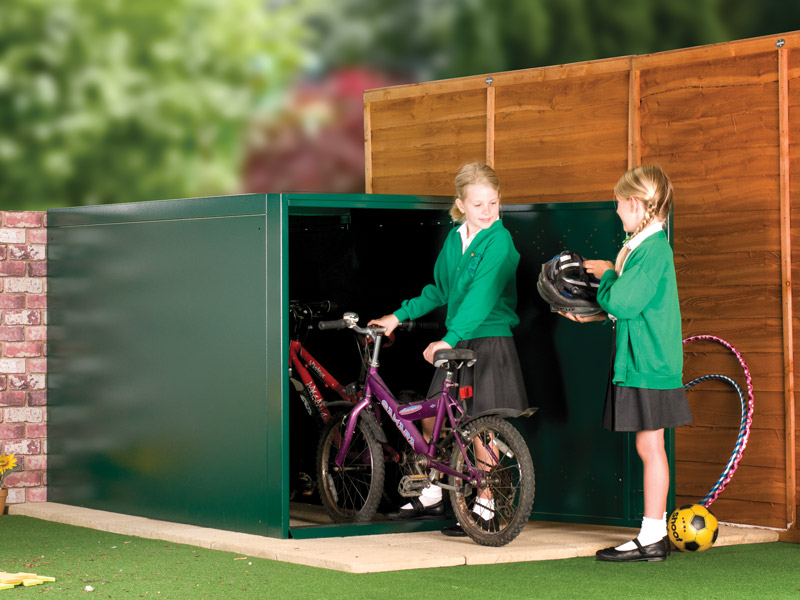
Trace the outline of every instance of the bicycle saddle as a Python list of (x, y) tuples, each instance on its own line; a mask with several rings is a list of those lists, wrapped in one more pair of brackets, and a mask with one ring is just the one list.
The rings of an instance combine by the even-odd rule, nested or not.
[(474, 350), (461, 348), (463, 349), (446, 349), (438, 350), (434, 355), (434, 366), (438, 368), (452, 368), (459, 369), (466, 361), (466, 366), (470, 367), (476, 362), (477, 358), (476, 354)]

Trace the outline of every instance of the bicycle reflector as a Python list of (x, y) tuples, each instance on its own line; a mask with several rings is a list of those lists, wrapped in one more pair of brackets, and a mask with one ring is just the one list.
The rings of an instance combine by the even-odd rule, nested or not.
[(550, 261), (543, 264), (537, 282), (537, 289), (540, 295), (550, 306), (552, 312), (568, 312), (583, 316), (599, 314), (602, 310), (596, 301), (599, 280), (587, 272), (583, 265), (584, 259), (578, 252), (565, 251), (553, 257)]

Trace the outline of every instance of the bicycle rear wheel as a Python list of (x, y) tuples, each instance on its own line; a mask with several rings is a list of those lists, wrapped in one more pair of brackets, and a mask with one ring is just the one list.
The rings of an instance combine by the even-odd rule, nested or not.
[(364, 420), (370, 415), (360, 415), (341, 469), (336, 467), (335, 461), (346, 432), (348, 414), (331, 419), (325, 427), (319, 442), (317, 458), (318, 484), (322, 504), (328, 513), (335, 522), (358, 522), (369, 521), (375, 514), (382, 496), (385, 470), (382, 447)]
[[(530, 452), (522, 436), (510, 423), (496, 416), (479, 417), (467, 425), (466, 434), (463, 438), (470, 463), (484, 471), (483, 484), (479, 487), (474, 487), (467, 482), (454, 476), (449, 476), (449, 481), (456, 489), (450, 492), (451, 504), (455, 515), (465, 533), (478, 544), (489, 546), (503, 546), (515, 539), (525, 526), (532, 510), (535, 490), (535, 474)], [(450, 464), (452, 469), (467, 474), (466, 462), (459, 446), (454, 441)], [(491, 507), (483, 510), (477, 505), (479, 498), (482, 505)]]

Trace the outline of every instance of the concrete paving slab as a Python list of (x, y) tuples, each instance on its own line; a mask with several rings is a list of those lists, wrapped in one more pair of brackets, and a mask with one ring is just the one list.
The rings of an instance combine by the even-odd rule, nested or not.
[[(279, 539), (169, 522), (53, 503), (10, 504), (8, 513), (132, 536), (155, 539), (236, 553), (242, 556), (262, 558), (354, 573), (363, 573), (469, 565), (523, 562), (593, 556), (598, 549), (626, 541), (635, 535), (636, 529), (582, 524), (531, 521), (516, 540), (501, 548), (483, 547), (466, 538), (453, 538), (444, 536), (437, 531), (310, 539)], [(721, 524), (717, 546), (778, 541), (780, 531), (755, 527)], [(312, 515), (299, 515), (302, 519), (318, 519)]]

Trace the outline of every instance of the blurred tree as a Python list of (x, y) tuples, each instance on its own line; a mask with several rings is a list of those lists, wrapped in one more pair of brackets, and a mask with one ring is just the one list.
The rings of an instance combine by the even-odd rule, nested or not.
[(402, 0), (338, 0), (334, 3), (318, 0), (308, 24), (317, 32), (315, 46), (326, 67), (362, 63), (396, 73), (411, 74), (416, 81), (449, 78), (627, 55), (648, 53), (732, 40), (790, 30), (800, 26), (800, 4), (776, 0), (764, 0), (758, 3), (742, 0)]
[(365, 188), (364, 155), (363, 90), (395, 85), (404, 82), (391, 80), (366, 68), (340, 68), (321, 77), (302, 80), (292, 88), (281, 108), (255, 117), (250, 126), (245, 149), (242, 189), (246, 192), (270, 192), (293, 191), (339, 193), (363, 193)]
[(226, 192), (237, 188), (242, 127), (251, 114), (256, 97), (264, 110), (278, 100), (298, 69), (305, 68), (308, 55), (300, 46), (306, 32), (297, 3), (289, 9), (273, 1), (272, 6), (250, 0), (57, 0), (16, 0), (4, 3), (0, 20), (0, 208), (5, 209), (39, 209), (59, 206), (145, 200)]
[(0, 209), (22, 209), (207, 195), (237, 191), (356, 190), (358, 179), (363, 179), (360, 85), (369, 87), (487, 73), (699, 45), (800, 28), (800, 4), (776, 0), (494, 0), (96, 0), (16, 0), (4, 2), (0, 16)]

